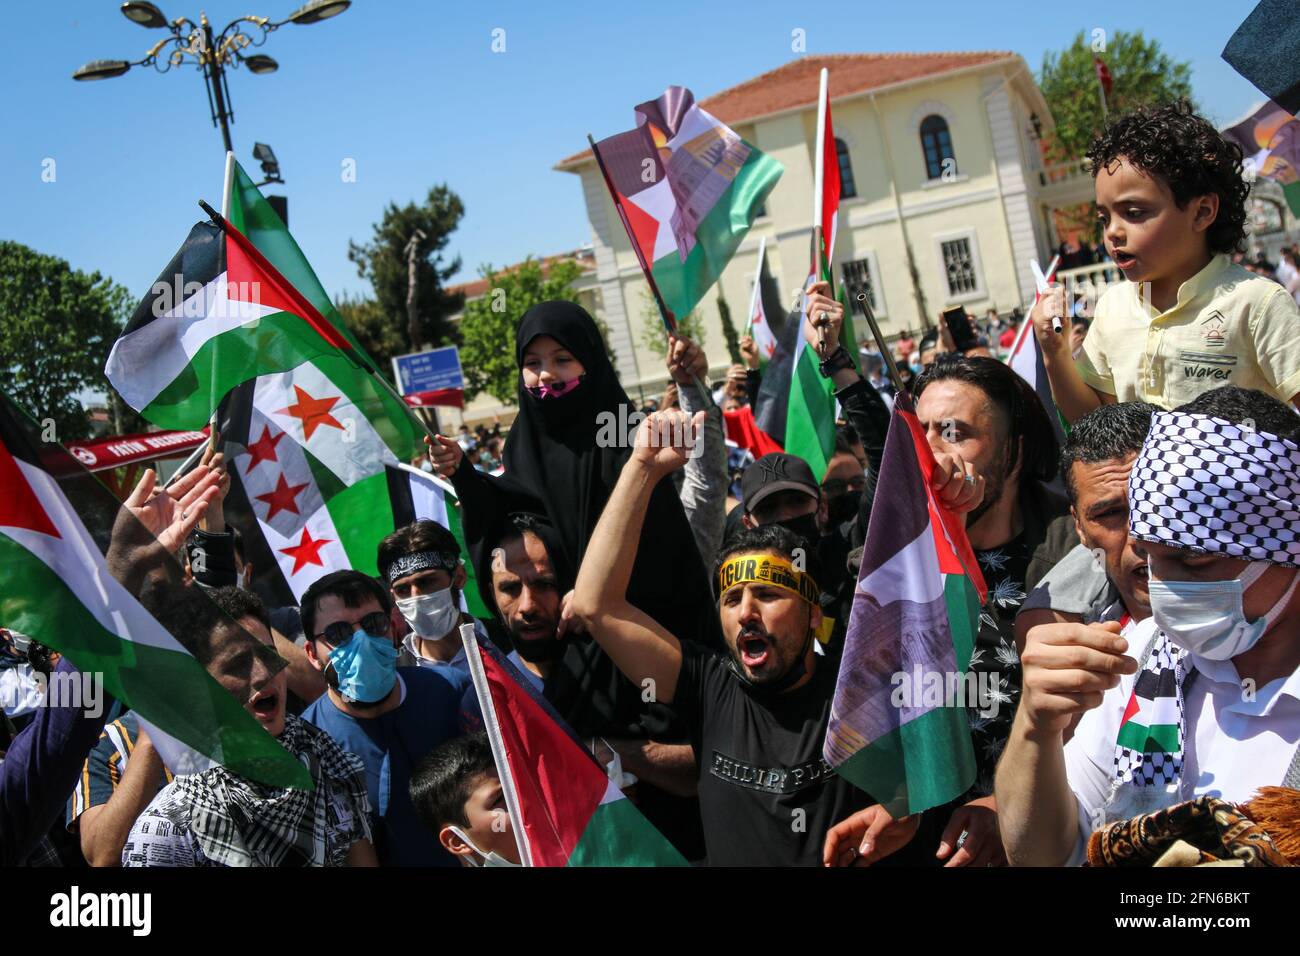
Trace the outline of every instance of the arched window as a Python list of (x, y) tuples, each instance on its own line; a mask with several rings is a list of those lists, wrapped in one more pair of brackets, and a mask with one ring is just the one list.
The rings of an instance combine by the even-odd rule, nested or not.
[(842, 199), (856, 198), (857, 194), (852, 171), (848, 146), (842, 139), (835, 138), (841, 189), (840, 195)]
[(955, 160), (948, 124), (944, 118), (936, 114), (931, 114), (923, 119), (920, 126), (920, 132), (928, 179), (932, 180), (940, 178), (944, 171), (945, 160)]

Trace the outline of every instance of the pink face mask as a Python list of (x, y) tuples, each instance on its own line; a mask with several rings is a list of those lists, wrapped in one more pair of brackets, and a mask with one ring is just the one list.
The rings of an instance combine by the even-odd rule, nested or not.
[(563, 382), (542, 383), (536, 386), (526, 386), (527, 390), (537, 399), (551, 399), (561, 397), (572, 392), (582, 381), (583, 375), (577, 378)]

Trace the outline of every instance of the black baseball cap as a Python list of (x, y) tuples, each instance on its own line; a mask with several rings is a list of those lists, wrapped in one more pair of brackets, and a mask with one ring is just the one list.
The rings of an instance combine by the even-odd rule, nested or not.
[(779, 492), (794, 490), (806, 494), (815, 500), (820, 500), (820, 487), (809, 465), (800, 457), (782, 452), (773, 452), (758, 458), (744, 472), (741, 482), (742, 499), (745, 511), (753, 513), (763, 500)]

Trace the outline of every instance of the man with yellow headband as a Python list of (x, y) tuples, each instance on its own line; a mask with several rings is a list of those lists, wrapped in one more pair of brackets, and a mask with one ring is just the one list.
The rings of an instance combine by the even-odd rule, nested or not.
[[(712, 571), (727, 655), (720, 656), (671, 634), (625, 599), (636, 552), (625, 543), (639, 540), (647, 504), (656, 483), (686, 462), (701, 415), (693, 421), (677, 410), (653, 414), (638, 430), (637, 443), (591, 537), (566, 614), (579, 620), (625, 675), (657, 701), (671, 704), (686, 725), (696, 755), (698, 791), (709, 865), (821, 865), (824, 836), (833, 825), (876, 801), (833, 772), (821, 755), (838, 669), (838, 648), (825, 657), (813, 653), (814, 637), (824, 618), (818, 603), (818, 559), (805, 539), (777, 523), (745, 530), (724, 545)], [(972, 506), (977, 486), (958, 477), (936, 491), (945, 500)], [(906, 850), (889, 858), (888, 863), (911, 862)]]

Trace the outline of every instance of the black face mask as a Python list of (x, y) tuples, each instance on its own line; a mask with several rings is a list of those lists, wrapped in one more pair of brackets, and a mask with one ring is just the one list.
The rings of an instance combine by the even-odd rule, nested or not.
[(858, 513), (863, 493), (862, 491), (851, 491), (828, 499), (828, 519), (833, 528), (853, 519)]
[(806, 539), (810, 545), (815, 547), (821, 536), (820, 529), (818, 525), (816, 512), (783, 520), (774, 523)]

